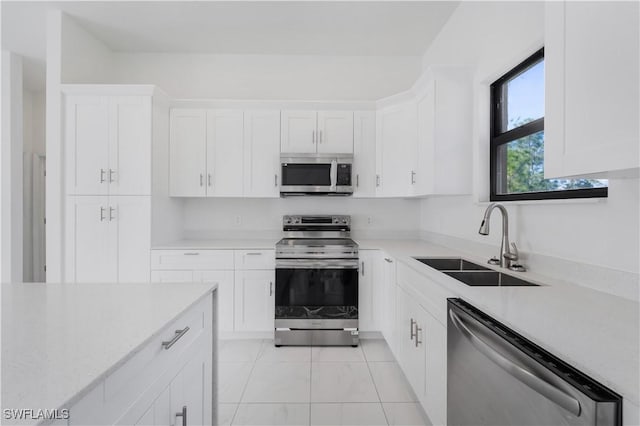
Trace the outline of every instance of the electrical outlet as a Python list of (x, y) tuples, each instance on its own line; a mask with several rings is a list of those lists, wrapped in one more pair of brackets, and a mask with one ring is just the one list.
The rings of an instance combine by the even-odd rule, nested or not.
[(372, 222), (372, 217), (368, 216), (367, 218), (367, 222), (370, 226), (371, 225), (373, 221)]
[(242, 218), (239, 214), (237, 217), (236, 215), (236, 224), (239, 225), (242, 223)]

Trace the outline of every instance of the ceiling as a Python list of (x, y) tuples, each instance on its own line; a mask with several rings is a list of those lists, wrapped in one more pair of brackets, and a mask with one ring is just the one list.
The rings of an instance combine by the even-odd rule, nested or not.
[[(351, 2), (329, 1), (325, 2), (305, 1), (152, 1), (52, 2), (2, 1), (2, 47), (25, 56), (25, 81), (40, 77), (44, 85), (44, 65), (46, 49), (46, 10), (59, 9), (73, 17), (87, 30), (116, 52), (168, 52), (226, 54), (374, 56), (418, 56), (423, 54), (458, 5), (457, 1), (409, 1)], [(40, 74), (31, 76), (37, 67)]]

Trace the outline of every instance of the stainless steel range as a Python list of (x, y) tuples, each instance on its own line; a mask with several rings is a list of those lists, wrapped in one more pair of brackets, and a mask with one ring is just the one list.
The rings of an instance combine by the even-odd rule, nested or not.
[(359, 342), (358, 330), (358, 245), (350, 237), (351, 221), (349, 216), (283, 216), (284, 238), (276, 244), (275, 345), (346, 345), (357, 346)]

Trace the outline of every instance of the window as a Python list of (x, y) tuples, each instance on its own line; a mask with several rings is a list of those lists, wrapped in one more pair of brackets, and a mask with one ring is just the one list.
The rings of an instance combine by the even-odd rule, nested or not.
[(544, 179), (544, 49), (541, 49), (492, 84), (491, 89), (490, 196), (491, 201), (531, 200), (577, 198), (607, 197), (607, 180), (584, 179)]

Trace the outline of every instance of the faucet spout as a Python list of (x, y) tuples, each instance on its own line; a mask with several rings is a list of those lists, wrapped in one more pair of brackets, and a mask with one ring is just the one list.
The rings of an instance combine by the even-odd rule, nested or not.
[(493, 211), (496, 207), (501, 212), (502, 218), (502, 239), (500, 251), (500, 266), (507, 268), (511, 266), (511, 260), (517, 260), (517, 255), (509, 251), (510, 243), (509, 245), (508, 224), (508, 213), (506, 209), (502, 204), (496, 203), (490, 203), (485, 212), (479, 230), (479, 234), (484, 235), (489, 235), (490, 229), (490, 218)]

